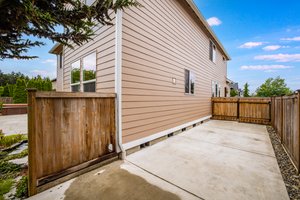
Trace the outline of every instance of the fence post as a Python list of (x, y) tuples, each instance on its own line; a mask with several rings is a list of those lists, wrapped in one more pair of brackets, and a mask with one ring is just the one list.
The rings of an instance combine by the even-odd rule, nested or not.
[(28, 188), (29, 196), (34, 196), (37, 192), (37, 185), (36, 164), (35, 159), (36, 155), (36, 141), (35, 124), (36, 104), (36, 89), (27, 89), (28, 93), (28, 144), (28, 148), (29, 152), (28, 157), (28, 169), (29, 173), (28, 178)]

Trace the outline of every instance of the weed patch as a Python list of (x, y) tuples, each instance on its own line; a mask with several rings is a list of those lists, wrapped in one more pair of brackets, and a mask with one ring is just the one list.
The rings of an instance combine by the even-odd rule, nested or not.
[(4, 137), (3, 133), (0, 133), (0, 149), (2, 148), (6, 148), (11, 146), (12, 145), (27, 139), (27, 136), (22, 134), (17, 134), (5, 136)]
[(23, 176), (19, 182), (17, 183), (16, 190), (16, 197), (21, 198), (28, 197), (28, 178), (27, 176)]
[(0, 180), (0, 200), (4, 199), (3, 195), (9, 192), (13, 184), (13, 179), (7, 179), (3, 180)]

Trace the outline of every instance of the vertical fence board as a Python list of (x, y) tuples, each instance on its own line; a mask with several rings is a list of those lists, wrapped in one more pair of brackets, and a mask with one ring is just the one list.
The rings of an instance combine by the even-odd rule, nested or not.
[[(36, 92), (36, 90), (28, 90), (28, 126), (29, 148), (29, 195), (31, 196), (37, 193), (37, 189), (50, 182), (103, 160), (104, 159), (116, 154), (115, 137), (115, 94), (83, 93), (45, 92)], [(112, 146), (113, 151), (108, 150), (108, 146)]]
[(271, 119), (270, 114), (271, 110), (270, 109), (271, 98), (212, 98), (212, 119), (231, 120), (237, 120), (241, 122), (252, 123), (266, 124), (270, 124)]

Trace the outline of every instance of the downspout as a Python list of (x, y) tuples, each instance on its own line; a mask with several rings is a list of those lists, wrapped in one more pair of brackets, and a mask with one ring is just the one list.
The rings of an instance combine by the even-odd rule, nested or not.
[(123, 147), (122, 142), (122, 12), (124, 12), (120, 9), (118, 9), (116, 13), (115, 24), (115, 83), (116, 103), (116, 125), (117, 141), (118, 145), (117, 152), (121, 152), (120, 157), (121, 159), (125, 159), (126, 153)]

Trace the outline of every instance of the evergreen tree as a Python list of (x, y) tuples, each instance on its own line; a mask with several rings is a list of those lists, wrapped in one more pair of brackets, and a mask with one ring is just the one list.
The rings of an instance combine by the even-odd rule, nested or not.
[(4, 86), (3, 96), (5, 97), (9, 97), (9, 93), (8, 84)]
[(14, 93), (16, 85), (14, 84), (15, 85), (11, 84), (8, 84), (9, 96), (9, 97), (13, 97), (14, 95)]
[(4, 92), (4, 87), (0, 86), (0, 98), (3, 94)]
[(27, 88), (36, 88), (35, 78), (34, 80), (33, 78), (29, 80), (27, 84)]
[[(1, 32), (0, 37), (0, 59), (10, 58), (25, 59), (29, 59), (36, 58), (36, 56), (24, 55), (30, 47), (45, 45), (40, 41), (32, 40), (30, 36), (35, 36), (38, 38), (45, 38), (72, 47), (70, 44), (82, 45), (85, 42), (91, 40), (94, 34), (93, 27), (98, 23), (105, 25), (112, 25), (111, 20), (112, 21), (110, 13), (112, 11), (116, 12), (118, 9), (122, 9), (127, 7), (140, 5), (134, 0), (96, 0), (94, 4), (89, 6), (80, 0), (21, 0), (0, 0), (0, 28)], [(30, 39), (25, 39), (24, 36), (29, 36)], [(69, 5), (67, 10), (66, 5)]]
[(16, 85), (14, 92), (13, 99), (14, 103), (26, 103), (27, 101), (27, 97), (26, 84), (24, 79), (18, 79)]
[(249, 90), (249, 85), (247, 82), (244, 86), (244, 88), (243, 93), (244, 97), (250, 97)]

